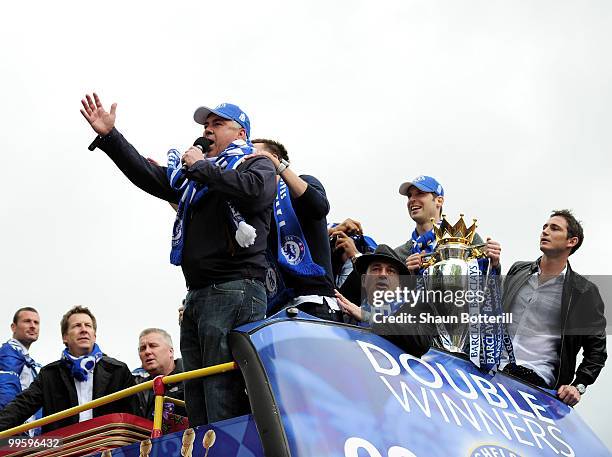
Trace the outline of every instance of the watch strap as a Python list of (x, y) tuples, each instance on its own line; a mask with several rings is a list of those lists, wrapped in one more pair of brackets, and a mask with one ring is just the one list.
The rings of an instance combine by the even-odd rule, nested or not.
[(281, 158), (279, 166), (276, 169), (276, 174), (279, 175), (289, 167), (290, 163), (287, 161)]

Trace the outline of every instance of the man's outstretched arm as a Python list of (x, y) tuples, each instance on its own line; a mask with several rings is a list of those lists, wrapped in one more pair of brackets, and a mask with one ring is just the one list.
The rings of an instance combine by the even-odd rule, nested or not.
[(166, 174), (166, 167), (162, 167), (149, 161), (138, 153), (136, 149), (115, 129), (116, 111), (117, 103), (112, 103), (109, 113), (105, 110), (99, 97), (95, 92), (93, 96), (87, 95), (81, 101), (83, 108), (79, 111), (98, 135), (90, 148), (98, 147), (104, 151), (132, 183), (146, 192), (164, 200), (177, 203), (178, 195), (170, 186)]

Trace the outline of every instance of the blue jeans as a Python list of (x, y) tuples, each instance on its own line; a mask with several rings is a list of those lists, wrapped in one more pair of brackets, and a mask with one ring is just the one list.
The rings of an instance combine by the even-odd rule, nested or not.
[[(232, 361), (233, 359), (229, 346), (228, 336), (231, 329), (247, 323), (263, 319), (266, 308), (266, 293), (263, 284), (255, 280), (243, 279), (212, 285), (201, 289), (191, 290), (187, 293), (181, 331), (181, 352), (185, 371), (211, 366)], [(185, 382), (185, 400), (190, 426), (202, 425), (249, 413), (248, 397), (246, 397), (244, 379), (239, 371), (230, 372), (192, 380)]]

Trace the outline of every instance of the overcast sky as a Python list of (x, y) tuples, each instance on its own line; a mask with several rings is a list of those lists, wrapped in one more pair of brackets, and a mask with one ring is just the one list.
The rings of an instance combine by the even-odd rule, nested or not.
[[(376, 240), (395, 246), (407, 240), (413, 227), (398, 189), (400, 183), (423, 173), (438, 177), (446, 192), (445, 212), (454, 220), (460, 212), (479, 219), (479, 233), (500, 240), (505, 271), (514, 261), (537, 258), (539, 230), (551, 209), (571, 207), (583, 222), (587, 239), (571, 261), (575, 270), (587, 274), (612, 275), (609, 207), (612, 104), (612, 4), (607, 1), (408, 1), (340, 1), (130, 2), (113, 0), (102, 2), (9, 2), (0, 16), (0, 146), (6, 171), (0, 181), (2, 258), (0, 300), (5, 311), (3, 337), (8, 339), (10, 319), (17, 306), (34, 305), (42, 312), (41, 339), (31, 348), (36, 360), (47, 363), (57, 359), (62, 349), (59, 316), (74, 304), (89, 305), (99, 320), (98, 343), (106, 353), (137, 367), (137, 334), (147, 326), (165, 327), (179, 344), (176, 309), (185, 293), (181, 270), (168, 263), (173, 212), (168, 205), (132, 186), (101, 151), (87, 151), (94, 134), (79, 113), (81, 96), (96, 89), (107, 106), (117, 101), (117, 127), (142, 154), (164, 161), (168, 148), (186, 149), (202, 131), (191, 119), (195, 107), (228, 101), (239, 104), (251, 117), (253, 136), (275, 138), (287, 145), (294, 171), (315, 175), (325, 184), (331, 205), (330, 221), (357, 218)], [(576, 409), (610, 447), (611, 374), (607, 368)]]

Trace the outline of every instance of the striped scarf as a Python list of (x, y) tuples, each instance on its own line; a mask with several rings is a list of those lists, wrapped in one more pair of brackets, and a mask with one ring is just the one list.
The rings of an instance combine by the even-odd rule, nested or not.
[[(209, 189), (206, 185), (187, 179), (181, 163), (182, 154), (174, 148), (168, 151), (168, 166), (167, 175), (170, 184), (180, 195), (176, 217), (173, 228), (170, 260), (173, 265), (180, 265), (182, 260), (182, 253), (187, 222), (191, 207), (203, 198), (207, 193)], [(219, 156), (205, 159), (214, 165), (224, 169), (235, 169), (244, 162), (245, 156), (254, 152), (252, 144), (243, 140), (234, 140)], [(235, 237), (240, 247), (247, 247), (253, 244), (256, 236), (255, 229), (248, 224), (231, 202), (227, 201), (229, 218), (235, 230)]]

